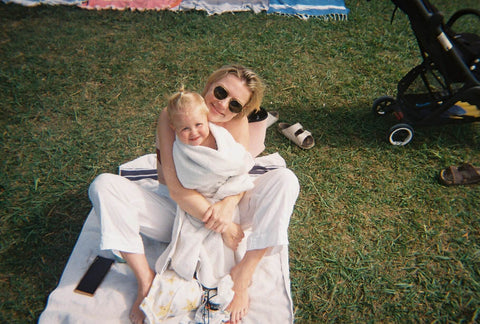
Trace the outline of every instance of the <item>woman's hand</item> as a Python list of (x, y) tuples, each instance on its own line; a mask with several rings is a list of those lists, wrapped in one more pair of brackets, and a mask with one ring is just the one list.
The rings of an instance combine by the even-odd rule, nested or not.
[(170, 125), (170, 123), (167, 112), (164, 108), (161, 113), (158, 119), (157, 128), (156, 145), (160, 152), (161, 158), (161, 168), (158, 172), (159, 177), (163, 176), (165, 184), (167, 185), (171, 198), (177, 203), (180, 208), (197, 219), (202, 220), (206, 211), (210, 208), (211, 204), (205, 197), (195, 190), (184, 188), (178, 179), (173, 159), (173, 143), (175, 139), (175, 134)]
[(224, 198), (224, 199), (213, 204), (207, 209), (202, 220), (205, 224), (205, 227), (219, 233), (225, 232), (232, 222), (234, 211), (239, 200), (238, 196), (231, 196)]

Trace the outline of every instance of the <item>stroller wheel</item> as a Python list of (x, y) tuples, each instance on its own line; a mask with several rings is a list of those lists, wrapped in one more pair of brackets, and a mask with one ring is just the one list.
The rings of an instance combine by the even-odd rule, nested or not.
[(374, 114), (377, 116), (384, 116), (389, 113), (393, 112), (393, 108), (392, 107), (395, 102), (395, 98), (394, 98), (390, 96), (383, 96), (378, 98), (374, 101), (372, 106)]
[(388, 141), (393, 145), (400, 146), (404, 146), (408, 144), (412, 140), (414, 133), (413, 129), (410, 125), (406, 124), (397, 124), (390, 128), (388, 136)]

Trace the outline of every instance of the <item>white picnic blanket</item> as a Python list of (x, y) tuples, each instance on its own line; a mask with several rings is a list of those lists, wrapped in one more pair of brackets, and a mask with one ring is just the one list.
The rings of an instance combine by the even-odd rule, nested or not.
[[(127, 264), (115, 262), (111, 269), (93, 297), (78, 294), (74, 293), (74, 289), (93, 260), (98, 255), (114, 257), (111, 253), (99, 250), (100, 238), (100, 226), (98, 217), (92, 209), (88, 215), (78, 239), (57, 286), (49, 296), (46, 306), (39, 319), (38, 324), (73, 323), (77, 324), (108, 323), (130, 323), (128, 316), (137, 294), (137, 286), (135, 276)], [(250, 309), (241, 324), (266, 323), (293, 323), (293, 305), (290, 292), (290, 285), (288, 249), (283, 247), (282, 252), (264, 257), (258, 266), (249, 289), (250, 303)], [(121, 166), (121, 171), (138, 171), (146, 174), (150, 169), (153, 176), (156, 166), (155, 154), (148, 154)], [(255, 159), (256, 164), (251, 173), (263, 172), (273, 168), (284, 167), (284, 160), (276, 153)], [(152, 269), (158, 257), (165, 249), (167, 245), (144, 237), (146, 256)], [(151, 179), (142, 179), (137, 182), (144, 187), (158, 190), (158, 181)], [(177, 323), (189, 323), (195, 317), (193, 312), (183, 319), (171, 318), (165, 321), (166, 324)]]
[(210, 15), (216, 14), (220, 14), (226, 12), (251, 11), (258, 13), (268, 9), (268, 0), (252, 0), (248, 1), (238, 0), (221, 1), (217, 0), (182, 0), (179, 6), (172, 9), (185, 10), (204, 10)]

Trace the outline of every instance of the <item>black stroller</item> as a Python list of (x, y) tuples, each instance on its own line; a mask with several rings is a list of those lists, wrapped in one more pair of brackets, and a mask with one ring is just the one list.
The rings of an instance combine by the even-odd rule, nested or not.
[(388, 131), (388, 141), (394, 145), (406, 145), (413, 139), (413, 126), (429, 126), (456, 123), (467, 123), (480, 121), (480, 36), (472, 33), (462, 33), (454, 31), (453, 24), (464, 15), (474, 15), (480, 19), (480, 11), (472, 9), (464, 9), (457, 12), (444, 24), (443, 15), (427, 0), (392, 0), (396, 7), (401, 9), (408, 17), (419, 46), (423, 60), (421, 64), (414, 68), (402, 78), (397, 87), (397, 97), (384, 96), (375, 100), (373, 104), (374, 113), (378, 116), (384, 116), (392, 112), (399, 122)]

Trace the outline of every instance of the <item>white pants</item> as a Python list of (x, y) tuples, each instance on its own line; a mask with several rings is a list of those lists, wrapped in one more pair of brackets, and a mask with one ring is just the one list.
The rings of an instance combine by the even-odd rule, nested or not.
[[(116, 250), (131, 253), (144, 253), (143, 242), (140, 233), (157, 240), (164, 242), (170, 242), (176, 209), (176, 204), (169, 196), (165, 186), (154, 180), (150, 180), (149, 189), (143, 185), (120, 176), (106, 173), (98, 176), (91, 184), (89, 190), (89, 196), (96, 213), (100, 217), (101, 229), (101, 249)], [(269, 247), (275, 248), (288, 244), (288, 227), (290, 219), (299, 191), (298, 179), (293, 172), (285, 168), (280, 168), (268, 172), (255, 178), (255, 187), (246, 193), (239, 204), (242, 228), (251, 227), (252, 232), (247, 241), (247, 250), (261, 249)], [(151, 181), (155, 181), (153, 188)]]

